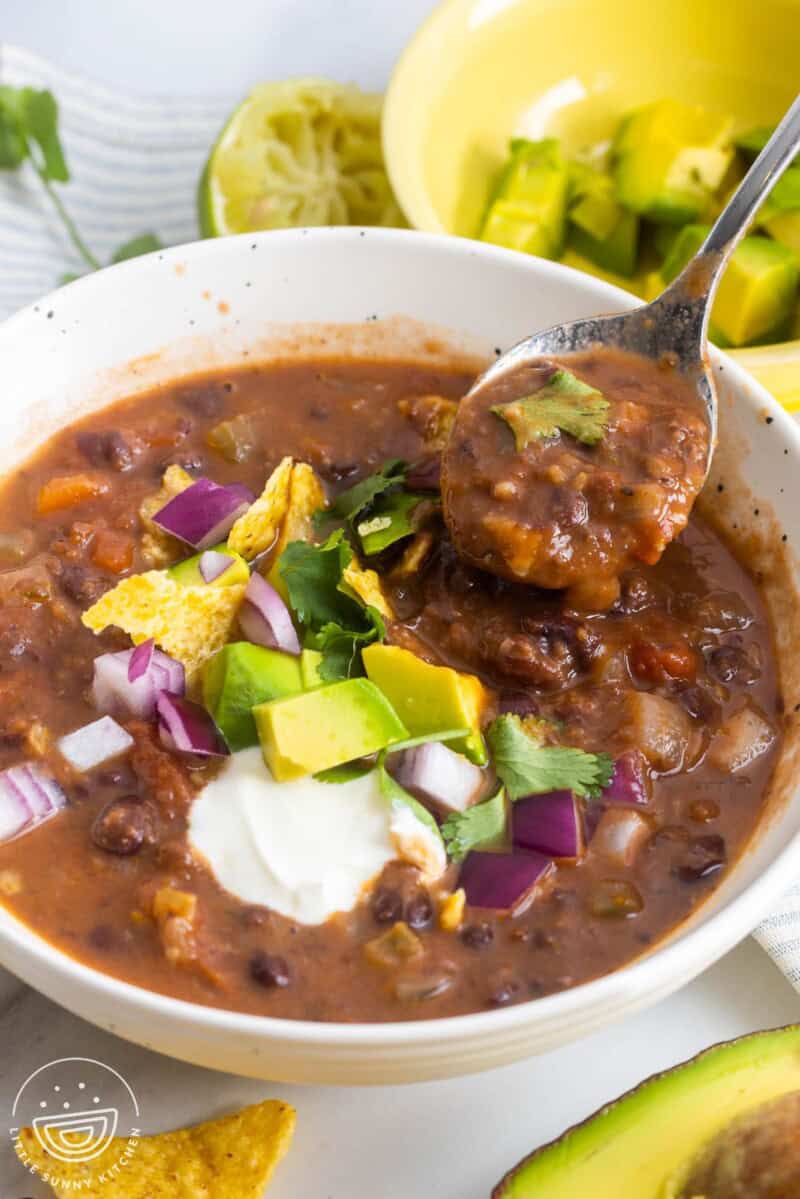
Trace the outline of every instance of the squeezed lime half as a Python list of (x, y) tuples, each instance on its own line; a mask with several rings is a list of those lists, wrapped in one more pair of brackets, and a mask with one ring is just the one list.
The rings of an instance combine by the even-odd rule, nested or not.
[(308, 78), (261, 84), (235, 109), (210, 154), (200, 181), (198, 200), (200, 226), (204, 236), (306, 226), (345, 225), (402, 226), (406, 224), (389, 183), (384, 166), (380, 130), (382, 96), (322, 79)]

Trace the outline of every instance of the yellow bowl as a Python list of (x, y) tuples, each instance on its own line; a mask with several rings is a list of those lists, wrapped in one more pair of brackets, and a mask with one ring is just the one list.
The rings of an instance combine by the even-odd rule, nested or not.
[[(547, 133), (562, 137), (570, 152), (609, 139), (622, 111), (656, 98), (676, 97), (735, 115), (739, 128), (774, 121), (795, 97), (800, 79), (800, 0), (579, 0), (445, 0), (421, 27), (398, 62), (386, 98), (383, 121), (384, 152), (394, 190), (411, 224), (420, 229), (474, 237), (494, 178), (506, 156), (509, 138), (516, 135), (538, 138)], [(770, 369), (781, 368), (782, 398), (800, 405), (800, 351), (787, 345), (786, 362), (779, 347), (771, 347)], [(641, 294), (641, 281), (612, 280)]]

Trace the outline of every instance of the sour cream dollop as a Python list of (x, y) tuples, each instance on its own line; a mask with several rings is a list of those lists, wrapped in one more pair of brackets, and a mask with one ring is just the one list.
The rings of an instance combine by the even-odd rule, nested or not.
[(392, 839), (392, 813), (380, 790), (377, 771), (344, 783), (328, 784), (307, 776), (292, 782), (275, 783), (265, 766), (259, 747), (233, 754), (217, 777), (196, 797), (190, 813), (189, 841), (204, 856), (219, 883), (244, 902), (269, 907), (304, 924), (320, 924), (337, 911), (352, 910), (366, 885), (380, 873), (386, 863), (399, 856)]

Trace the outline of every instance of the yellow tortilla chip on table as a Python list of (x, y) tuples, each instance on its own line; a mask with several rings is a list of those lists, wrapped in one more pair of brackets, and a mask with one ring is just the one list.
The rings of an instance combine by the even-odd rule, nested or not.
[(279, 531), (288, 511), (290, 499), (290, 488), (293, 471), (293, 459), (285, 456), (269, 477), (261, 495), (234, 524), (228, 535), (227, 542), (229, 548), (249, 561), (270, 549), (276, 541)]
[[(80, 1195), (87, 1199), (259, 1199), (275, 1168), (290, 1146), (297, 1114), (289, 1105), (271, 1099), (245, 1108), (236, 1113), (186, 1129), (150, 1136), (115, 1137), (97, 1158), (86, 1162), (62, 1161), (44, 1149), (33, 1127), (21, 1128), (14, 1146), (20, 1161), (48, 1182), (57, 1199)], [(114, 1172), (113, 1167), (124, 1158), (124, 1165)]]
[(112, 625), (121, 629), (137, 644), (151, 637), (162, 650), (183, 663), (190, 678), (200, 666), (229, 640), (246, 585), (242, 583), (223, 587), (182, 585), (164, 572), (150, 571), (124, 578), (81, 616), (83, 624), (97, 634)]
[(140, 505), (139, 516), (145, 531), (141, 540), (141, 551), (146, 562), (155, 567), (162, 567), (185, 555), (186, 551), (185, 546), (176, 538), (167, 533), (154, 523), (152, 517), (162, 509), (169, 501), (192, 485), (196, 481), (184, 469), (176, 464), (168, 466), (162, 478), (162, 485), (159, 491), (145, 498)]
[(284, 599), (288, 600), (288, 591), (278, 569), (278, 561), (283, 551), (291, 541), (314, 541), (313, 517), (317, 511), (326, 507), (326, 497), (321, 481), (311, 466), (306, 463), (297, 463), (292, 466), (289, 494), (289, 503), (278, 536), (270, 555), (270, 567), (266, 577)]
[(394, 613), (389, 600), (385, 593), (379, 576), (374, 570), (361, 567), (354, 557), (342, 573), (342, 582), (359, 599), (366, 605), (374, 607), (385, 619), (394, 619)]

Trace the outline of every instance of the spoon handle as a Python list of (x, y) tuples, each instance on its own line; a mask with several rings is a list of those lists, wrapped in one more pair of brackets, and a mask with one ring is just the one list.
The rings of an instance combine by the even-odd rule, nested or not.
[(693, 301), (702, 303), (707, 315), (718, 284), (731, 255), (767, 195), (800, 150), (800, 94), (794, 101), (717, 219), (694, 260), (673, 285), (674, 289), (693, 293)]

